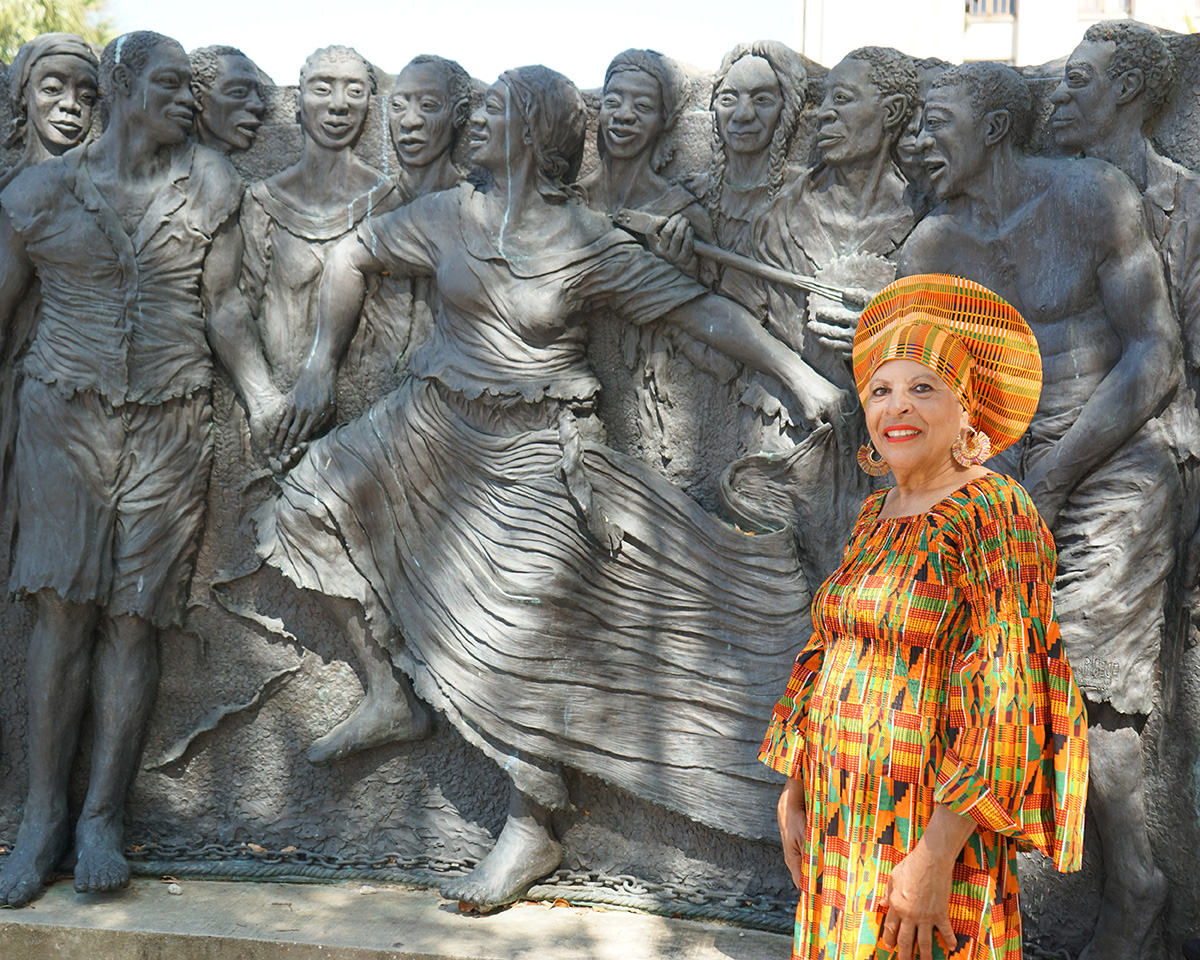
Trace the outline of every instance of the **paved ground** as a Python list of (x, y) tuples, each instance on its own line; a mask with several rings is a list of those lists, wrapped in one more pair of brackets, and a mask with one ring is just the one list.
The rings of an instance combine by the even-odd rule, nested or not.
[(164, 882), (136, 877), (129, 889), (113, 895), (76, 896), (67, 880), (56, 883), (28, 908), (0, 911), (0, 960), (395, 960), (713, 960), (784, 960), (791, 954), (789, 937), (714, 924), (547, 904), (524, 904), (486, 916), (466, 915), (431, 891), (392, 887), (364, 888), (362, 884), (322, 885), (180, 881), (180, 895), (172, 895)]

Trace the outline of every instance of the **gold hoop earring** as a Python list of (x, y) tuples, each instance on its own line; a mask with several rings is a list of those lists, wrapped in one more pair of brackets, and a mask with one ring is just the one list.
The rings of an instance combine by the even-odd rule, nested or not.
[(984, 431), (976, 430), (973, 426), (969, 426), (970, 436), (964, 439), (961, 435), (951, 444), (951, 456), (960, 465), (966, 467), (981, 465), (991, 456), (991, 443), (990, 438)]
[(877, 477), (886, 475), (889, 471), (890, 467), (877, 452), (871, 443), (864, 443), (859, 449), (857, 454), (858, 464), (863, 471), (870, 476)]

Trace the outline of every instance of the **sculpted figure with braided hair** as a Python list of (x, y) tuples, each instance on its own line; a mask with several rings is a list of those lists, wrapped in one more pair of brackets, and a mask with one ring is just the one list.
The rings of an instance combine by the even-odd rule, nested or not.
[[(1087, 809), (1102, 841), (1105, 867), (1104, 898), (1097, 930), (1082, 957), (1098, 960), (1145, 956), (1146, 939), (1166, 896), (1166, 884), (1154, 861), (1148, 834), (1141, 731), (1155, 706), (1168, 583), (1176, 562), (1181, 490), (1177, 462), (1159, 415), (1170, 402), (1182, 375), (1180, 339), (1160, 256), (1149, 237), (1141, 195), (1120, 169), (1093, 158), (1070, 160), (1029, 156), (1023, 150), (1033, 113), (1028, 88), (1018, 72), (997, 64), (978, 63), (951, 68), (934, 81), (925, 104), (921, 146), (939, 206), (917, 226), (901, 253), (901, 274), (940, 270), (976, 278), (1021, 310), (1037, 338), (1043, 359), (1044, 384), (1037, 412), (1024, 439), (997, 458), (995, 469), (1021, 480), (1059, 545), (1056, 599), (1062, 637), (1089, 710), (1091, 761)], [(1068, 79), (1085, 72), (1078, 50), (1066, 67)], [(1111, 56), (1111, 41), (1086, 49), (1089, 56)], [(1132, 77), (1117, 82), (1133, 90)]]
[(131, 877), (123, 845), (124, 804), (157, 685), (159, 631), (183, 624), (204, 515), (213, 447), (211, 389), (215, 360), (222, 361), (245, 405), (255, 438), (264, 443), (278, 414), (278, 401), (236, 283), (241, 247), (237, 224), (240, 182), (224, 156), (189, 141), (193, 105), (188, 58), (178, 43), (156, 33), (134, 32), (110, 42), (100, 59), (100, 88), (109, 112), (105, 130), (93, 143), (24, 170), (0, 195), (0, 319), (7, 320), (37, 272), (43, 296), (42, 315), (24, 363), (15, 469), (20, 528), (9, 586), (35, 598), (37, 610), (27, 661), (29, 786), (15, 849), (0, 875), (0, 904), (19, 907), (33, 898), (71, 845), (68, 787), (85, 706), (91, 704), (93, 737), (87, 793), (75, 829), (74, 889), (84, 893), (119, 889)]
[[(714, 122), (711, 165), (708, 173), (688, 179), (687, 186), (702, 199), (711, 216), (718, 245), (735, 252), (755, 257), (754, 226), (799, 171), (788, 163), (791, 147), (800, 123), (807, 87), (808, 73), (796, 52), (778, 41), (758, 41), (736, 45), (725, 57), (714, 79), (711, 106)], [(765, 293), (761, 283), (728, 268), (721, 275), (719, 289), (760, 315), (765, 312)]]
[[(300, 587), (380, 610), (361, 621), (420, 695), (512, 780), (511, 809), (494, 848), (470, 875), (445, 884), (443, 894), (487, 909), (513, 900), (561, 861), (551, 815), (569, 803), (564, 768), (585, 771), (714, 826), (746, 836), (770, 836), (771, 783), (752, 769), (756, 728), (805, 621), (808, 599), (790, 531), (748, 535), (716, 519), (652, 469), (605, 446), (592, 413), (599, 384), (586, 359), (583, 314), (604, 307), (637, 324), (661, 319), (792, 386), (809, 417), (830, 416), (842, 398), (735, 302), (716, 297), (582, 203), (574, 181), (583, 153), (587, 117), (583, 98), (569, 79), (542, 66), (505, 71), (471, 117), (471, 159), (489, 175), (486, 185), (462, 184), (365, 221), (331, 253), (323, 273), (316, 335), (283, 419), (282, 453), (294, 451), (331, 416), (337, 367), (355, 331), (368, 282), (384, 270), (435, 277), (438, 292), (432, 337), (413, 353), (403, 384), (360, 417), (316, 439), (281, 482), (278, 497), (256, 515), (260, 555)], [(410, 690), (400, 699), (416, 732), (425, 722)]]

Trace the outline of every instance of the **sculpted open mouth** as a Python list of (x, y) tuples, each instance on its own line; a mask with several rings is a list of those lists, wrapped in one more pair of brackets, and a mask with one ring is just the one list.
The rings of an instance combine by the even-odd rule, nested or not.
[(947, 166), (946, 162), (942, 159), (938, 158), (927, 158), (924, 164), (927, 174), (931, 180), (935, 180), (943, 174)]
[(51, 121), (50, 126), (66, 138), (73, 140), (79, 138), (83, 132), (83, 128), (80, 124), (68, 121)]
[(625, 143), (637, 138), (638, 132), (634, 129), (627, 127), (619, 127), (609, 126), (607, 129), (607, 134), (611, 140), (620, 143)]

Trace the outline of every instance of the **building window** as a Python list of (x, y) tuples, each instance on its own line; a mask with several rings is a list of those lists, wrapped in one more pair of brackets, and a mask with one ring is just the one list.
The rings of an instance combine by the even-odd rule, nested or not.
[(1129, 16), (1131, 12), (1131, 0), (1078, 0), (1078, 11), (1080, 16), (1101, 18), (1115, 16)]
[[(966, 12), (969, 16), (983, 18), (1013, 17), (1015, 14), (1016, 0), (966, 0)], [(1082, 4), (1087, 0), (1081, 0)]]

